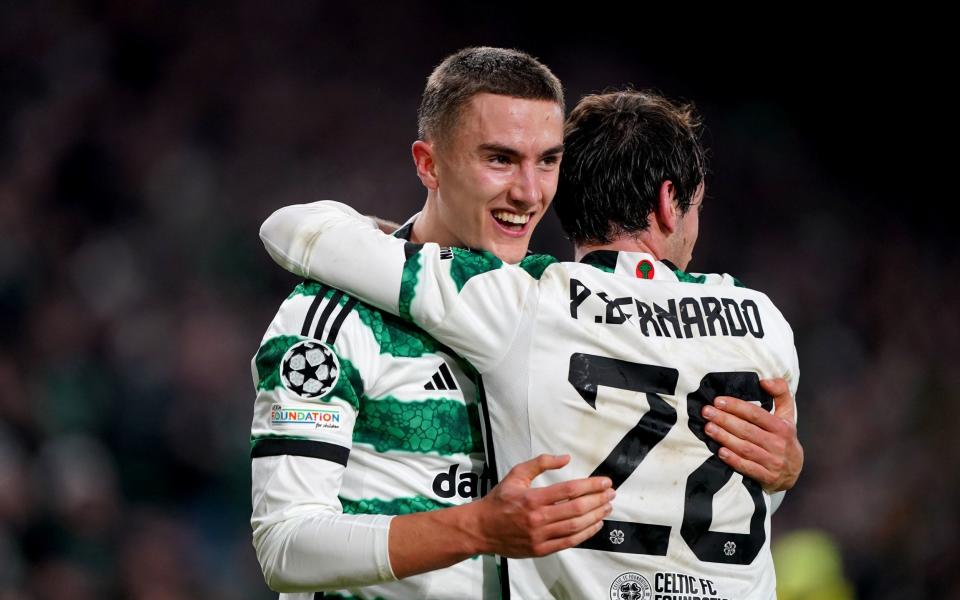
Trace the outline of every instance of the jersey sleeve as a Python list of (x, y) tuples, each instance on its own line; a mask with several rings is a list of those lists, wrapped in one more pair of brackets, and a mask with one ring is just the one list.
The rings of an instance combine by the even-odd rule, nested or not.
[(527, 257), (520, 265), (507, 265), (490, 253), (443, 247), (433, 244), (415, 244), (383, 234), (366, 219), (345, 205), (329, 201), (289, 206), (276, 211), (261, 227), (261, 237), (272, 258), (287, 270), (339, 287), (382, 309), (412, 321), (432, 336), (469, 360), (481, 373), (489, 371), (503, 359), (520, 326), (526, 304), (537, 300), (538, 281), (544, 270), (557, 260), (546, 256)]
[[(770, 309), (777, 317), (772, 334), (774, 338), (774, 349), (779, 363), (780, 375), (786, 382), (789, 390), (794, 399), (794, 424), (797, 424), (798, 411), (796, 399), (798, 390), (800, 373), (798, 356), (795, 345), (793, 331), (786, 319), (768, 297), (763, 296)], [(775, 514), (785, 499), (786, 491), (771, 493), (771, 514)]]
[(377, 378), (379, 370), (378, 349), (361, 326), (353, 310), (356, 300), (319, 283), (309, 282), (300, 285), (283, 304), (266, 333), (252, 364), (256, 396), (251, 436), (253, 544), (269, 587), (280, 592), (312, 591), (365, 585), (395, 579), (389, 563), (389, 515), (344, 515), (338, 495), (351, 450), (353, 429), (364, 388)]
[(785, 380), (791, 393), (795, 400), (794, 422), (796, 423), (798, 412), (796, 404), (796, 397), (799, 385), (800, 373), (798, 354), (796, 349), (793, 331), (787, 320), (769, 298), (765, 298), (777, 318), (776, 327), (773, 333), (776, 353), (781, 364), (782, 376)]

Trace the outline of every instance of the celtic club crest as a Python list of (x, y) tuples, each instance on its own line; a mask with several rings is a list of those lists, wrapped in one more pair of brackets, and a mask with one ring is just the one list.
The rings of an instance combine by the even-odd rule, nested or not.
[(617, 577), (613, 582), (610, 589), (609, 600), (650, 600), (652, 595), (652, 588), (647, 579), (638, 573), (632, 572), (626, 572)]

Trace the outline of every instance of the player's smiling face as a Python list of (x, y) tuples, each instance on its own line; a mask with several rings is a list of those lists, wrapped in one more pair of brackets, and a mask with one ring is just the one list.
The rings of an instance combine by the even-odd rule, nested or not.
[(463, 108), (454, 131), (443, 146), (435, 148), (437, 213), (450, 239), (470, 248), (488, 250), (507, 262), (517, 263), (525, 257), (532, 232), (553, 199), (557, 186), (563, 139), (563, 114), (560, 105), (550, 101), (528, 100), (485, 93), (477, 95)]

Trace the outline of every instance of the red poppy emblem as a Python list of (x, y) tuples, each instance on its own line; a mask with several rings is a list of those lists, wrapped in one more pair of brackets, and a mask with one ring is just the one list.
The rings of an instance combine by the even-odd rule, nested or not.
[(637, 264), (636, 269), (636, 277), (643, 279), (654, 279), (654, 267), (652, 263), (648, 260), (644, 259)]

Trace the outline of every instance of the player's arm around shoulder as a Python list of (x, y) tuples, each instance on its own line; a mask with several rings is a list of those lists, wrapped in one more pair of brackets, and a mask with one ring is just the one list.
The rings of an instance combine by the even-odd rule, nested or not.
[(384, 234), (369, 220), (347, 206), (333, 201), (322, 201), (309, 204), (287, 206), (276, 211), (262, 225), (260, 235), (269, 254), (281, 267), (300, 275), (327, 282), (393, 314), (413, 322), (469, 360), (481, 373), (501, 359), (521, 322), (524, 305), (531, 298), (542, 271), (556, 260), (545, 256), (528, 257), (519, 265), (506, 265), (497, 257), (487, 252), (441, 247), (435, 244), (413, 244)]
[(492, 253), (458, 248), (443, 248), (433, 244), (425, 244), (408, 258), (401, 296), (402, 314), (421, 326), (434, 337), (463, 356), (481, 373), (489, 372), (502, 361), (522, 326), (534, 312), (540, 296), (540, 281), (545, 269), (558, 262), (552, 256), (531, 255), (518, 264), (505, 263)]
[(338, 496), (352, 446), (352, 433), (365, 383), (377, 379), (379, 353), (365, 337), (352, 308), (356, 302), (341, 292), (315, 282), (304, 282), (288, 297), (268, 329), (252, 362), (256, 395), (251, 435), (253, 543), (268, 585), (276, 591), (290, 592), (340, 588), (393, 580), (388, 557), (389, 515), (344, 515)]

